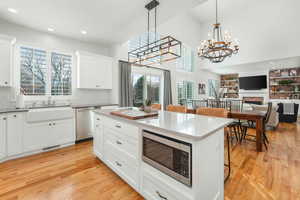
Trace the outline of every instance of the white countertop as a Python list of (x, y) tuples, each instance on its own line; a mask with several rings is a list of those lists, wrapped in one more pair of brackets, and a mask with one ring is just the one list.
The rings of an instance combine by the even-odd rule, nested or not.
[(151, 128), (158, 130), (171, 132), (181, 136), (190, 138), (195, 139), (200, 139), (224, 127), (233, 121), (232, 119), (212, 117), (205, 116), (192, 114), (179, 113), (164, 111), (159, 111), (159, 115), (158, 117), (142, 119), (138, 120), (131, 120), (113, 115), (109, 113), (114, 110), (98, 110), (94, 112), (117, 120), (118, 120), (127, 122), (140, 127)]

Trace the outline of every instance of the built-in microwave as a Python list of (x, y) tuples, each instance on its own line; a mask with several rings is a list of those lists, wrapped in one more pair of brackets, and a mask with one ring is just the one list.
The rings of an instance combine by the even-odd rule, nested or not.
[(142, 160), (148, 164), (184, 184), (191, 187), (192, 185), (192, 145), (189, 143), (175, 139), (160, 135), (149, 131), (143, 130), (143, 147)]

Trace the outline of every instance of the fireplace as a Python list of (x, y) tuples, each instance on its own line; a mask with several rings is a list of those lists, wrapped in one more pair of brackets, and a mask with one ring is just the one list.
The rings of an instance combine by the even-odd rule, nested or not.
[(243, 97), (243, 102), (246, 103), (251, 104), (262, 105), (264, 101), (264, 97)]

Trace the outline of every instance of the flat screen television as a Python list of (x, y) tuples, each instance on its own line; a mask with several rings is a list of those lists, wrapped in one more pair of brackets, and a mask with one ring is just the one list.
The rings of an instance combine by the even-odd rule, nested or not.
[(267, 87), (267, 76), (263, 75), (264, 76), (258, 76), (240, 77), (239, 80), (239, 85), (240, 89), (247, 90), (255, 90), (266, 89)]

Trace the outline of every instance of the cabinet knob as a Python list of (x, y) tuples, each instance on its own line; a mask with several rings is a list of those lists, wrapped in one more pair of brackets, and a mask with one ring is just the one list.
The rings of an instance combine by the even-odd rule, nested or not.
[(49, 122), (49, 126), (52, 126), (51, 122), (50, 124)]
[(97, 118), (98, 121), (100, 121), (100, 118)]
[(9, 83), (6, 81), (3, 83), (6, 85)]
[(115, 162), (117, 166), (122, 167), (122, 164), (117, 161)]
[(115, 125), (116, 128), (121, 128), (121, 125), (117, 125), (119, 124)]
[(122, 142), (121, 142), (117, 140), (116, 143), (116, 144), (121, 145), (122, 145)]
[(17, 116), (18, 115), (14, 115), (12, 116), (16, 118)]
[(4, 116), (3, 120), (7, 120), (6, 116), (5, 118)]
[(51, 124), (54, 125), (56, 125), (56, 123)]

